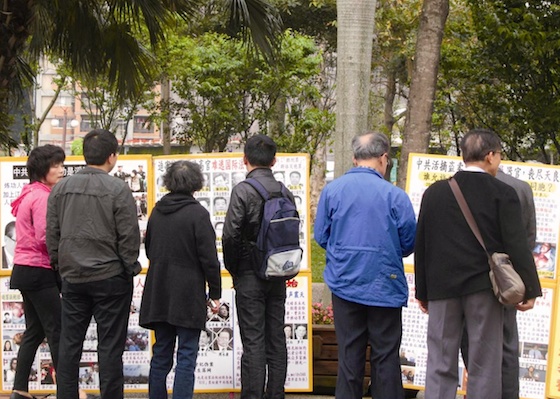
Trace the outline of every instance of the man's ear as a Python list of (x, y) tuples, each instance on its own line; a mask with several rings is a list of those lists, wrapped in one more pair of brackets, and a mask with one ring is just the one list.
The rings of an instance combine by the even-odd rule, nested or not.
[(270, 166), (271, 168), (275, 165), (276, 161), (276, 157), (274, 157), (272, 161)]

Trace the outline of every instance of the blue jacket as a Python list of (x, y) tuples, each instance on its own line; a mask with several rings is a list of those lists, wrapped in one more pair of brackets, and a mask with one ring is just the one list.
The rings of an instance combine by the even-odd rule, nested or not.
[(322, 193), (319, 201), (314, 229), (314, 238), (327, 252), (326, 268), (324, 272), (324, 280), (334, 294), (345, 300), (370, 306), (389, 307), (400, 307), (406, 305), (408, 297), (408, 287), (404, 272), (402, 258), (411, 254), (413, 250), (416, 230), (416, 221), (412, 205), (408, 196), (403, 190), (386, 181), (380, 173), (370, 168), (356, 167), (326, 186)]

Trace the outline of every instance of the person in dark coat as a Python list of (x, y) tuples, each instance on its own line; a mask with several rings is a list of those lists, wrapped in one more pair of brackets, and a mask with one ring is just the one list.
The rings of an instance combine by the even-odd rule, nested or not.
[(140, 313), (140, 325), (155, 331), (156, 341), (153, 348), (149, 377), (149, 399), (167, 398), (166, 378), (173, 365), (173, 354), (176, 338), (178, 336), (177, 361), (173, 391), (173, 399), (189, 399), (193, 397), (194, 383), (194, 374), (198, 350), (200, 331), (205, 328), (206, 316), (206, 282), (209, 288), (208, 296), (213, 304), (212, 308), (218, 311), (221, 295), (221, 283), (220, 268), (215, 243), (216, 238), (208, 211), (193, 197), (193, 193), (203, 187), (203, 178), (199, 165), (188, 161), (178, 161), (169, 165), (163, 178), (164, 184), (170, 192), (157, 203), (148, 221), (145, 245), (150, 264), (144, 289)]

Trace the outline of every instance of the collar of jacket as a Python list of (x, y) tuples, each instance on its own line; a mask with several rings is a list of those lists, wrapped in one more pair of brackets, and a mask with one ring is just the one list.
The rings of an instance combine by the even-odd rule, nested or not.
[(273, 176), (273, 174), (271, 168), (265, 167), (257, 167), (247, 174), (247, 178), (258, 176)]
[(86, 167), (75, 173), (78, 174), (108, 174), (108, 173), (101, 169), (93, 167), (86, 165)]
[(382, 179), (384, 179), (383, 175), (378, 171), (372, 168), (366, 167), (354, 167), (346, 172), (347, 174), (354, 173), (366, 173), (375, 175)]

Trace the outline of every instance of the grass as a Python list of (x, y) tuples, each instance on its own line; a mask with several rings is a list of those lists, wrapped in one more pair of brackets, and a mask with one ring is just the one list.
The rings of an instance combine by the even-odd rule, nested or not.
[(323, 271), (325, 267), (325, 250), (318, 245), (314, 239), (311, 239), (311, 264), (312, 278), (312, 282), (323, 282)]

